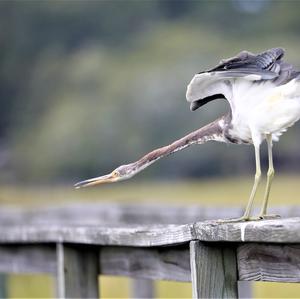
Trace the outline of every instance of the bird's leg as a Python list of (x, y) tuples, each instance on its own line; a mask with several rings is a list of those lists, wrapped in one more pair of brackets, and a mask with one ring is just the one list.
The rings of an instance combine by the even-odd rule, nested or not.
[(260, 155), (260, 149), (259, 145), (255, 145), (255, 151), (256, 169), (255, 178), (253, 186), (244, 215), (240, 218), (245, 221), (250, 220), (250, 216), (253, 204), (253, 203), (257, 189), (258, 186), (261, 179), (261, 174)]
[[(257, 189), (258, 186), (261, 179), (261, 174), (260, 155), (260, 146), (258, 145), (254, 145), (255, 147), (255, 151), (256, 169), (255, 178), (252, 190), (247, 205), (246, 209), (243, 216), (239, 218), (230, 219), (224, 220), (218, 220), (218, 222), (233, 222), (248, 221), (253, 219), (251, 218), (250, 217), (251, 212), (253, 204), (253, 203)], [(256, 218), (252, 220), (257, 220), (257, 218)]]
[(266, 187), (265, 192), (263, 203), (260, 213), (258, 217), (261, 219), (272, 218), (278, 218), (281, 216), (277, 215), (267, 215), (267, 210), (268, 202), (271, 186), (273, 180), (274, 174), (273, 160), (272, 149), (272, 135), (270, 134), (269, 133), (266, 137), (267, 144), (268, 148), (268, 154), (269, 166), (267, 174), (267, 183)]

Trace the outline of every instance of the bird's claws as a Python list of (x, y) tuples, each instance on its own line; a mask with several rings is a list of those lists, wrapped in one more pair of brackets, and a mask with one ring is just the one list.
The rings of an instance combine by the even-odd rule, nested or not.
[(218, 218), (217, 223), (230, 223), (243, 222), (252, 220), (248, 217), (245, 217), (243, 216), (238, 218), (224, 219), (219, 219)]
[(281, 218), (281, 216), (276, 214), (261, 214), (257, 217), (262, 220), (277, 219)]
[(277, 219), (281, 218), (281, 216), (276, 214), (262, 214), (260, 215), (251, 217), (246, 216), (238, 217), (240, 218), (223, 219), (219, 219), (218, 218), (217, 223), (233, 223), (242, 222), (253, 221), (266, 220)]

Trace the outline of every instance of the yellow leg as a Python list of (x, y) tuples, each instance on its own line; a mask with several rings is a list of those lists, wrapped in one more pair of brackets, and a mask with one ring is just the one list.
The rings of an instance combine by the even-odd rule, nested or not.
[(266, 137), (268, 149), (269, 169), (268, 167), (267, 178), (267, 184), (266, 186), (264, 198), (261, 210), (259, 216), (259, 218), (277, 218), (280, 216), (276, 215), (267, 215), (267, 209), (270, 192), (271, 187), (274, 175), (273, 159), (272, 152), (272, 135), (270, 134), (269, 133)]
[(260, 150), (259, 146), (255, 146), (255, 151), (256, 167), (256, 171), (254, 183), (246, 209), (244, 215), (242, 216), (243, 220), (247, 220), (246, 221), (250, 219), (251, 210), (252, 210), (253, 203), (257, 189), (258, 186), (261, 179), (261, 174), (260, 155)]
[[(255, 153), (256, 167), (256, 171), (255, 178), (252, 190), (247, 205), (245, 212), (243, 216), (239, 218), (224, 220), (218, 220), (218, 222), (232, 222), (247, 221), (251, 220), (250, 216), (253, 204), (253, 203), (257, 189), (258, 186), (261, 179), (261, 174), (260, 155), (260, 147), (259, 145), (255, 145)], [(257, 220), (257, 218), (253, 219), (256, 220)]]

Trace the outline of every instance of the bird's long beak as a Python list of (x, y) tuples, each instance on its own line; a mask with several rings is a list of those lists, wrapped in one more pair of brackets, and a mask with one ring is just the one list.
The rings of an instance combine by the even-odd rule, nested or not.
[(118, 178), (118, 175), (114, 172), (110, 173), (110, 174), (94, 178), (89, 179), (87, 180), (81, 181), (75, 184), (74, 187), (77, 189), (84, 187), (88, 187), (100, 184), (109, 183), (115, 182)]

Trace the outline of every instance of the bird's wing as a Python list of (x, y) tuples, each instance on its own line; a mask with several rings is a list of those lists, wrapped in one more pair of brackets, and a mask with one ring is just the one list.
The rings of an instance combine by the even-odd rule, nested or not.
[(207, 72), (212, 73), (219, 77), (228, 78), (244, 77), (245, 79), (254, 80), (269, 80), (278, 77), (280, 70), (280, 61), (284, 54), (284, 50), (281, 48), (275, 48), (266, 51), (262, 53), (256, 55), (251, 53), (247, 51), (242, 51), (236, 56), (228, 59), (222, 60), (220, 62), (217, 66), (207, 71)]
[(256, 55), (247, 51), (243, 51), (233, 57), (221, 60), (219, 64), (213, 68), (195, 75), (188, 86), (186, 95), (187, 101), (191, 102), (191, 109), (194, 110), (196, 109), (206, 102), (206, 98), (210, 99), (221, 98), (227, 98), (230, 94), (230, 82), (235, 78), (239, 78), (251, 81), (270, 80), (276, 85), (280, 85), (285, 83), (292, 79), (294, 72), (292, 65), (286, 63), (281, 60), (284, 55), (284, 50), (281, 48), (274, 48)]
[(221, 80), (211, 73), (207, 72), (200, 74), (196, 74), (188, 85), (186, 95), (187, 101), (191, 103), (190, 109), (193, 111), (212, 100), (216, 99), (220, 99), (225, 97), (228, 98), (231, 91), (230, 85), (228, 84), (226, 80), (222, 79)]

